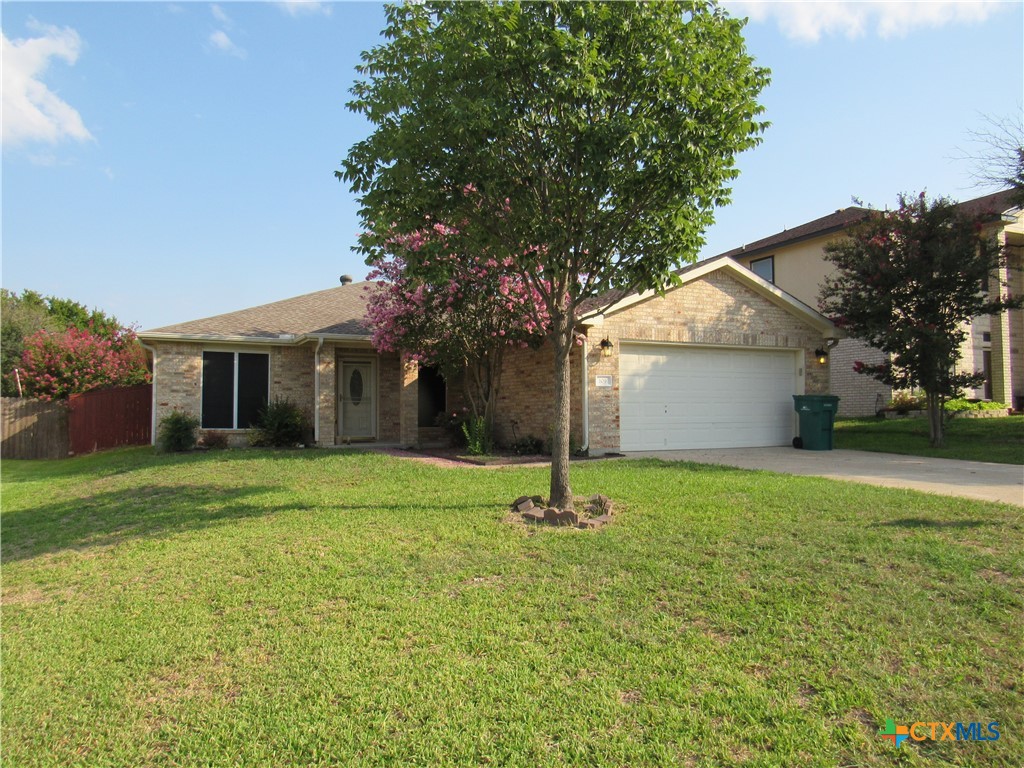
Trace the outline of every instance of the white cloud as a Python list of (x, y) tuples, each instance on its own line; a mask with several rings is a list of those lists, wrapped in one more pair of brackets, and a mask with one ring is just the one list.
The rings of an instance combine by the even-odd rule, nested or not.
[(318, 2), (314, 0), (283, 0), (274, 4), (288, 14), (294, 17), (302, 15), (310, 15), (319, 14), (327, 16), (331, 14), (332, 10), (329, 4), (324, 2)]
[(948, 24), (981, 23), (999, 11), (1013, 5), (999, 0), (880, 0), (873, 2), (850, 0), (810, 0), (806, 2), (788, 2), (784, 0), (725, 0), (724, 4), (731, 13), (738, 16), (749, 16), (752, 22), (763, 22), (774, 19), (783, 33), (788, 37), (808, 42), (817, 42), (823, 36), (843, 36), (853, 39), (863, 35), (873, 28), (880, 38), (902, 37), (920, 27), (936, 27)]
[(215, 4), (211, 6), (211, 12), (215, 19), (216, 19), (222, 24), (230, 28), (232, 24), (232, 20), (222, 8), (219, 5)]
[(32, 19), (27, 26), (40, 37), (10, 40), (0, 30), (0, 58), (2, 62), (2, 79), (0, 85), (2, 96), (2, 143), (7, 147), (29, 142), (43, 142), (53, 144), (66, 138), (84, 141), (93, 139), (78, 112), (49, 89), (42, 81), (51, 59), (60, 58), (72, 66), (77, 60), (83, 44), (76, 31), (68, 27), (61, 28), (41, 24)]
[(209, 36), (208, 41), (212, 46), (221, 51), (241, 59), (246, 59), (247, 52), (234, 43), (225, 31), (219, 30)]

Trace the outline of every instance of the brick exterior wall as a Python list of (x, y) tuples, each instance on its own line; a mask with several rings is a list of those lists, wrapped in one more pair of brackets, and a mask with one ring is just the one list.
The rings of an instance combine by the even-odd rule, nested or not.
[[(589, 402), (590, 448), (595, 453), (619, 450), (619, 351), (623, 342), (641, 341), (704, 345), (803, 350), (803, 386), (806, 394), (827, 393), (829, 388), (829, 366), (817, 364), (813, 351), (824, 344), (821, 333), (803, 322), (790, 312), (747, 287), (720, 269), (671, 291), (663, 297), (655, 297), (608, 316), (601, 325), (590, 329), (587, 346), (590, 391)], [(605, 337), (613, 343), (613, 355), (601, 357), (599, 343)], [(596, 376), (611, 376), (613, 387), (596, 388)]]
[[(412, 386), (402, 392), (401, 362), (397, 354), (375, 356), (371, 349), (325, 344), (320, 353), (320, 417), (318, 446), (332, 446), (336, 444), (337, 414), (337, 361), (347, 355), (363, 359), (376, 357), (378, 414), (377, 419), (377, 440), (412, 445), (415, 441), (416, 400), (415, 370), (413, 366)], [(204, 349), (230, 350), (228, 346), (186, 342), (151, 342), (156, 351), (154, 364), (155, 380), (156, 423), (175, 409), (200, 417), (202, 404), (202, 357)], [(286, 398), (302, 407), (311, 419), (315, 416), (315, 343), (309, 343), (299, 346), (244, 345), (237, 348), (242, 351), (265, 351), (269, 354), (270, 398)], [(242, 446), (247, 443), (246, 430), (217, 430), (229, 434), (229, 445)], [(407, 422), (412, 413), (413, 437), (402, 434), (404, 408)]]
[[(537, 350), (510, 349), (505, 353), (495, 416), (495, 438), (499, 445), (511, 445), (514, 438), (535, 437), (549, 443), (554, 419), (554, 364), (552, 347), (546, 344)], [(582, 447), (583, 431), (581, 354), (583, 347), (578, 347), (570, 354), (570, 431), (571, 445)]]
[(186, 343), (154, 343), (150, 345), (155, 349), (154, 362), (154, 400), (156, 409), (155, 418), (158, 430), (161, 420), (175, 410), (201, 418), (202, 345)]
[(315, 384), (314, 355), (315, 345), (308, 344), (298, 347), (271, 347), (270, 352), (270, 400), (278, 398), (286, 399), (299, 406), (311, 422), (314, 416), (314, 396)]
[(840, 397), (838, 415), (846, 417), (867, 417), (876, 415), (877, 411), (888, 404), (892, 398), (892, 388), (866, 375), (857, 373), (852, 369), (857, 361), (873, 364), (885, 361), (886, 355), (880, 351), (869, 346), (865, 342), (855, 339), (843, 339), (830, 352), (831, 386), (830, 393)]
[[(993, 377), (993, 399), (1018, 408), (1024, 405), (1024, 310), (1012, 310), (990, 318)], [(1011, 251), (1011, 262), (1008, 268), (1001, 270), (1000, 279), (1007, 284), (1007, 292), (1015, 297), (1024, 294), (1024, 264), (1018, 248), (1016, 252)]]

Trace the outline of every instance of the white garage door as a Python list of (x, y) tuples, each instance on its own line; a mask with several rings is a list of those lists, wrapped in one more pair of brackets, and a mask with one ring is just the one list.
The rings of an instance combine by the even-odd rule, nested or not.
[(620, 406), (621, 450), (642, 450), (778, 446), (790, 444), (795, 432), (795, 416), (792, 395), (797, 394), (797, 353), (787, 351), (635, 345), (622, 344), (620, 361)]

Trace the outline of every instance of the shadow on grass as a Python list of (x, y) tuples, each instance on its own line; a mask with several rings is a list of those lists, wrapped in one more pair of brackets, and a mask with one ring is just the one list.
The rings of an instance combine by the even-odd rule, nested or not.
[(158, 538), (285, 512), (315, 510), (320, 513), (338, 513), (373, 514), (375, 521), (386, 523), (389, 514), (441, 517), (455, 510), (479, 510), (488, 506), (485, 502), (428, 501), (417, 503), (349, 503), (313, 504), (298, 500), (288, 504), (274, 504), (261, 497), (288, 491), (294, 499), (292, 488), (266, 485), (245, 487), (189, 484), (143, 485), (52, 503), (43, 503), (4, 513), (1, 558), (6, 563), (63, 551), (84, 551), (112, 546), (136, 539)]
[(230, 462), (251, 460), (288, 461), (317, 461), (339, 456), (354, 456), (369, 455), (368, 451), (325, 449), (271, 449), (257, 448), (214, 450), (199, 450), (181, 453), (161, 453), (149, 446), (113, 449), (65, 459), (47, 460), (3, 461), (5, 483), (31, 482), (46, 479), (61, 479), (85, 476), (90, 478), (121, 475), (137, 470), (209, 462)]
[(993, 521), (978, 520), (939, 521), (922, 518), (905, 518), (903, 519), (874, 523), (873, 527), (929, 528), (940, 529), (962, 529), (975, 528), (983, 526), (992, 525)]
[(254, 502), (252, 498), (281, 489), (269, 486), (254, 486), (245, 488), (191, 485), (150, 485), (94, 494), (86, 497), (48, 504), (44, 503), (18, 510), (5, 512), (3, 519), (2, 559), (5, 563), (65, 550), (83, 550), (114, 545), (134, 539), (163, 536), (202, 529), (236, 520), (269, 515), (302, 506), (273, 506)]

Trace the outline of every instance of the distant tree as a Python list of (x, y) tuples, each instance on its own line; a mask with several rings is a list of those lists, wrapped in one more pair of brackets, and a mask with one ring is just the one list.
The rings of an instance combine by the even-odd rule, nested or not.
[(820, 295), (820, 309), (849, 334), (888, 354), (889, 361), (875, 366), (858, 362), (854, 369), (898, 389), (920, 388), (926, 393), (931, 445), (939, 448), (943, 441), (943, 404), (945, 399), (958, 396), (965, 387), (975, 386), (985, 379), (981, 373), (956, 373), (955, 369), (971, 318), (999, 313), (1024, 304), (1024, 297), (1011, 297), (994, 275), (1007, 261), (995, 241), (984, 237), (982, 218), (965, 216), (951, 200), (940, 198), (930, 203), (923, 194), (916, 197), (900, 196), (897, 210), (876, 213), (848, 230), (849, 237), (826, 245), (826, 257), (836, 268), (835, 276), (825, 282)]
[[(485, 255), (459, 252), (460, 233), (452, 227), (437, 224), (408, 235), (396, 235), (385, 242), (386, 251), (370, 262), (373, 267), (368, 279), (379, 281), (371, 289), (367, 313), (375, 348), (379, 351), (402, 351), (420, 363), (437, 367), (449, 382), (461, 380), (470, 412), (485, 423), (491, 435), (505, 351), (510, 346), (540, 346), (548, 323), (542, 304), (533, 287), (511, 270), (512, 262), (507, 258), (500, 262)], [(419, 273), (414, 273), (406, 267), (411, 260), (419, 264)]]
[[(759, 144), (758, 95), (770, 78), (746, 53), (741, 22), (710, 2), (598, 3), (597, 2), (411, 2), (386, 7), (385, 42), (365, 54), (350, 107), (374, 124), (372, 136), (352, 147), (339, 174), (360, 198), (367, 256), (396, 233), (412, 234), (432, 220), (457, 225), (472, 252), (488, 254), (536, 291), (550, 322), (547, 336), (554, 356), (554, 420), (550, 504), (567, 509), (574, 505), (569, 482), (570, 355), (583, 302), (611, 290), (666, 289), (680, 263), (695, 260), (715, 207), (728, 203), (736, 153)], [(409, 258), (405, 268), (418, 274), (421, 260)]]
[(980, 186), (999, 186), (1015, 190), (1014, 201), (1018, 206), (1024, 207), (1024, 118), (1019, 107), (1015, 117), (997, 117), (989, 115), (984, 116), (985, 127), (969, 134), (979, 148), (973, 151), (961, 151), (959, 159), (971, 161), (974, 167), (973, 174)]
[(138, 345), (133, 331), (125, 328), (108, 338), (90, 331), (73, 327), (61, 332), (40, 330), (26, 340), (19, 371), (21, 383), (26, 395), (46, 401), (65, 400), (71, 395), (96, 389), (145, 383), (150, 379), (144, 352)]
[(20, 365), (25, 339), (42, 330), (59, 330), (63, 328), (48, 312), (45, 300), (37, 292), (25, 291), (20, 295), (5, 289), (0, 289), (0, 388), (3, 396), (18, 396), (17, 382), (11, 372)]
[(27, 340), (42, 331), (58, 335), (69, 329), (75, 329), (112, 342), (117, 346), (127, 344), (135, 349), (131, 355), (144, 360), (144, 353), (127, 329), (115, 318), (97, 309), (90, 310), (77, 301), (50, 296), (44, 297), (33, 290), (23, 290), (21, 294), (0, 288), (0, 386), (5, 397), (19, 395), (17, 384), (19, 378), (24, 378), (24, 371), (19, 371), (18, 377), (14, 373), (15, 368), (21, 368)]

